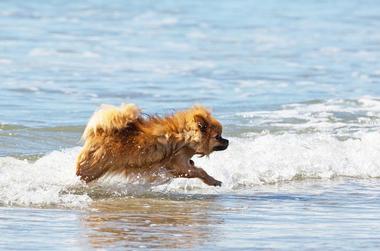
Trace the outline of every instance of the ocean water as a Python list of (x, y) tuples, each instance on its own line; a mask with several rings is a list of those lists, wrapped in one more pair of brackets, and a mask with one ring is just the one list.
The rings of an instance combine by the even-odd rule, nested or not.
[[(99, 1), (25, 1), (0, 1), (0, 250), (146, 250), (150, 249), (219, 250), (377, 250), (380, 246), (380, 31), (380, 6), (377, 1), (316, 1), (223, 1)], [(166, 114), (200, 103), (212, 108), (214, 115), (224, 124), (224, 135), (231, 141), (229, 149), (193, 161), (224, 184), (220, 188), (208, 187), (197, 180), (176, 179), (158, 186), (129, 182), (119, 177), (101, 180), (89, 186), (82, 184), (75, 175), (75, 159), (81, 148), (80, 136), (88, 119), (96, 108), (103, 103), (118, 105), (124, 102), (136, 103), (147, 113)]]

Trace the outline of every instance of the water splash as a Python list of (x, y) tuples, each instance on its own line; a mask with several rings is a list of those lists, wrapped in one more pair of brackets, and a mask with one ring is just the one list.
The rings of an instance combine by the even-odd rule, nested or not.
[(23, 161), (12, 157), (0, 157), (0, 204), (7, 205), (57, 205), (69, 207), (80, 207), (100, 198), (132, 196), (156, 193), (195, 193), (207, 194), (224, 193), (239, 193), (256, 186), (300, 179), (329, 179), (337, 177), (372, 178), (380, 178), (380, 165), (378, 161), (380, 154), (380, 133), (374, 132), (359, 133), (353, 138), (342, 140), (325, 133), (305, 134), (262, 135), (250, 138), (232, 138), (230, 148), (223, 152), (214, 153), (208, 158), (194, 159), (197, 166), (201, 166), (211, 175), (223, 182), (223, 186), (219, 188), (209, 187), (196, 179), (176, 179), (166, 184), (153, 187), (142, 185), (130, 185), (125, 179), (118, 177), (103, 179), (90, 186), (84, 185), (75, 174), (75, 158), (79, 151), (79, 147), (72, 148), (61, 151), (56, 151), (46, 155), (34, 162)]

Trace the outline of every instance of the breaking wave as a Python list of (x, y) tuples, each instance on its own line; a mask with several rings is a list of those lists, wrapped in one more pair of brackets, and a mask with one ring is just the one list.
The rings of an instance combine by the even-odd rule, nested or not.
[(55, 205), (67, 207), (82, 207), (100, 198), (127, 196), (134, 196), (138, 194), (193, 193), (210, 194), (247, 192), (250, 188), (262, 185), (302, 179), (330, 179), (336, 177), (371, 178), (380, 177), (380, 132), (365, 132), (356, 134), (354, 138), (343, 139), (324, 133), (300, 134), (285, 133), (281, 135), (266, 134), (253, 137), (237, 138), (232, 138), (230, 147), (226, 151), (214, 153), (208, 158), (194, 158), (196, 165), (201, 166), (211, 175), (223, 182), (223, 186), (219, 188), (209, 187), (203, 184), (198, 179), (175, 179), (166, 184), (153, 187), (142, 185), (132, 185), (118, 177), (102, 180), (90, 186), (84, 185), (75, 174), (75, 159), (81, 147), (70, 148), (62, 151), (54, 151), (34, 161), (22, 160), (12, 157), (0, 157), (0, 205), (31, 205), (46, 206)]

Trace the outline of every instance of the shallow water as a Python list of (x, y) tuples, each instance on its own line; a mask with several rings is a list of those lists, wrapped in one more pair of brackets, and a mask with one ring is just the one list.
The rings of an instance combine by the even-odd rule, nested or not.
[[(150, 1), (74, 2), (57, 0), (49, 4), (38, 1), (0, 1), (0, 201), (0, 249), (131, 249), (170, 248), (219, 250), (224, 249), (375, 249), (379, 246), (380, 176), (380, 65), (378, 61), (380, 54), (380, 5), (375, 1), (234, 1), (203, 2)], [(228, 150), (194, 161), (223, 183), (222, 188), (210, 188), (195, 180), (178, 179), (162, 185), (133, 184), (117, 177), (102, 180), (90, 186), (83, 185), (74, 174), (74, 161), (80, 149), (80, 136), (90, 115), (102, 103), (119, 104), (123, 102), (135, 102), (147, 113), (165, 114), (199, 103), (212, 107), (214, 114), (224, 124), (224, 134), (232, 141)]]
[(376, 249), (380, 244), (380, 232), (378, 227), (379, 197), (378, 180), (336, 179), (328, 181), (309, 181), (259, 187), (247, 190), (243, 194), (227, 193), (219, 193), (214, 195), (156, 194), (135, 197), (107, 198), (95, 201), (84, 210), (13, 208), (0, 208), (2, 218), (0, 225), (2, 236), (0, 248), (6, 250), (14, 248), (17, 242), (17, 249), (61, 250), (94, 249), (168, 249), (177, 248), (189, 250), (206, 249), (218, 250), (225, 249), (334, 249), (338, 247), (345, 249)]

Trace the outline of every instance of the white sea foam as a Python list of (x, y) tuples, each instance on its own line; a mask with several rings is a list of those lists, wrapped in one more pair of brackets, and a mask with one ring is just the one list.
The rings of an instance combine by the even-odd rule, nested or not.
[[(340, 140), (332, 136), (320, 133), (308, 135), (287, 134), (281, 135), (266, 135), (253, 138), (233, 138), (228, 151), (215, 153), (208, 159), (195, 160), (196, 164), (205, 167), (209, 173), (223, 182), (222, 191), (234, 191), (247, 187), (271, 183), (275, 183), (297, 179), (328, 179), (336, 177), (375, 178), (380, 177), (380, 164), (377, 159), (380, 154), (380, 133), (364, 133), (356, 139)], [(190, 189), (207, 187), (196, 180), (176, 180), (163, 189), (167, 190)]]
[(380, 100), (376, 98), (366, 96), (355, 100), (329, 100), (324, 102), (306, 103), (283, 105), (281, 109), (270, 111), (261, 111), (238, 113), (237, 116), (250, 120), (247, 123), (254, 127), (275, 128), (284, 132), (303, 132), (307, 131), (316, 132), (323, 132), (341, 136), (350, 136), (352, 133), (360, 131), (380, 131)]
[(79, 150), (78, 146), (77, 148), (68, 149), (63, 151), (55, 151), (39, 159), (35, 163), (30, 163), (25, 160), (21, 160), (11, 157), (4, 157), (0, 158), (0, 204), (7, 205), (27, 205), (36, 204), (40, 205), (61, 204), (69, 206), (78, 206), (91, 200), (86, 194), (79, 195), (75, 195), (68, 193), (63, 193), (68, 187), (82, 184), (75, 175), (74, 163), (75, 157)]
[(298, 179), (330, 179), (335, 177), (376, 178), (380, 177), (380, 164), (378, 160), (380, 153), (380, 133), (376, 132), (357, 133), (356, 138), (340, 140), (333, 136), (325, 133), (303, 134), (263, 135), (250, 138), (232, 138), (230, 147), (226, 151), (214, 153), (208, 158), (194, 159), (196, 165), (203, 167), (208, 173), (223, 182), (223, 186), (219, 188), (208, 187), (198, 180), (179, 179), (173, 180), (167, 184), (154, 187), (129, 186), (125, 180), (120, 178), (113, 178), (100, 181), (91, 186), (83, 185), (75, 175), (75, 157), (79, 151), (78, 147), (48, 154), (33, 163), (9, 157), (0, 157), (0, 204), (11, 205), (44, 205), (83, 206), (97, 198), (125, 196), (138, 193), (145, 189), (145, 192), (185, 193), (237, 193), (248, 190), (252, 187)]

